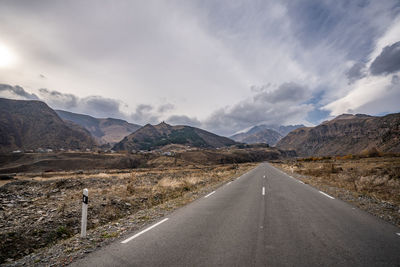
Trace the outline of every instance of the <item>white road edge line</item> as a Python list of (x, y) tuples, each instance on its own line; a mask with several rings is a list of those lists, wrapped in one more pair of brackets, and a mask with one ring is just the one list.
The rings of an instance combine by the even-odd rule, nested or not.
[(299, 183), (304, 184), (305, 184), (303, 181), (297, 180)]
[(231, 181), (226, 184), (228, 185), (232, 183), (232, 182)]
[(121, 242), (123, 244), (124, 244), (139, 236), (148, 231), (159, 225), (164, 222), (168, 220), (170, 218), (166, 218), (161, 221), (151, 226), (129, 238)]
[(214, 191), (210, 193), (205, 196), (204, 198), (207, 198), (216, 192), (217, 191)]
[(334, 199), (335, 199), (335, 198), (321, 191), (319, 191), (319, 192), (329, 198)]
[(399, 235), (397, 236), (400, 236), (400, 232), (395, 234)]
[(262, 190), (262, 195), (265, 195), (265, 187), (263, 187)]

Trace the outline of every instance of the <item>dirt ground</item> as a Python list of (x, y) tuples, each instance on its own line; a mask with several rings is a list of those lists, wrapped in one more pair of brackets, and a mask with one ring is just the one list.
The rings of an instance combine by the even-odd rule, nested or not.
[(0, 154), (0, 175), (9, 175), (14, 176), (17, 174), (38, 173), (41, 175), (48, 173), (61, 172), (65, 171), (69, 172), (78, 170), (82, 171), (101, 170), (148, 168), (156, 168), (164, 166), (168, 167), (172, 166), (179, 167), (194, 167), (198, 165), (207, 165), (228, 164), (252, 162), (259, 162), (284, 158), (295, 155), (294, 151), (283, 151), (275, 148), (263, 147), (240, 148), (209, 149), (192, 149), (185, 151), (170, 151), (172, 156), (162, 156), (159, 151), (155, 151), (131, 154), (126, 152), (112, 153), (82, 152), (65, 152), (43, 153), (16, 153)]
[[(186, 194), (192, 194), (205, 188), (215, 186), (244, 173), (257, 165), (250, 163), (206, 166), (145, 168), (130, 170), (108, 170), (88, 172), (60, 172), (37, 174), (20, 174), (13, 180), (0, 188), (0, 263), (12, 262), (44, 247), (49, 247), (60, 241), (78, 235), (80, 227), (82, 189), (89, 188), (89, 202), (88, 229), (95, 229), (124, 217), (133, 215), (151, 209), (169, 201), (183, 198)], [(113, 233), (105, 232), (99, 239), (112, 237)], [(146, 217), (149, 221), (152, 216), (144, 214), (141, 218)]]
[(365, 157), (344, 156), (346, 157), (318, 158), (311, 158), (294, 160), (280, 161), (273, 164), (291, 175), (307, 183), (328, 193), (351, 203), (371, 213), (400, 227), (400, 157), (395, 156)]

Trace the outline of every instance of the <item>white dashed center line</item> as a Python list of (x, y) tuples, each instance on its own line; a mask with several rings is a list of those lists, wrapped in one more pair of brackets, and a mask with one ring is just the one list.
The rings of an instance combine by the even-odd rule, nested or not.
[(265, 187), (263, 187), (262, 190), (262, 195), (265, 195)]

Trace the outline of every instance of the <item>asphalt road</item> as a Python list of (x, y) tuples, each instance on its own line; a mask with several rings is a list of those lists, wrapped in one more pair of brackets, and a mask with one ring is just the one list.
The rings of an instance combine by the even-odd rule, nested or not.
[(400, 233), (400, 229), (382, 220), (300, 182), (279, 171), (268, 164), (264, 163), (239, 178), (219, 188), (214, 192), (176, 211), (149, 227), (128, 235), (114, 243), (101, 249), (74, 263), (73, 266), (400, 266)]

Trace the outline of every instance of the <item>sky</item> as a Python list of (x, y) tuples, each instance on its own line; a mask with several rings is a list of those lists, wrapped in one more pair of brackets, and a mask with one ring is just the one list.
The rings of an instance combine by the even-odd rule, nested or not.
[(396, 0), (369, 1), (365, 0), (284, 0), (280, 1), (234, 0), (207, 0), (123, 1), (119, 0), (45, 1), (0, 0), (0, 98), (43, 100), (51, 107), (94, 116), (120, 118), (138, 124), (165, 122), (195, 126), (226, 136), (255, 125), (265, 124), (274, 125), (302, 124), (311, 126), (344, 113), (382, 115), (400, 111), (400, 2)]

